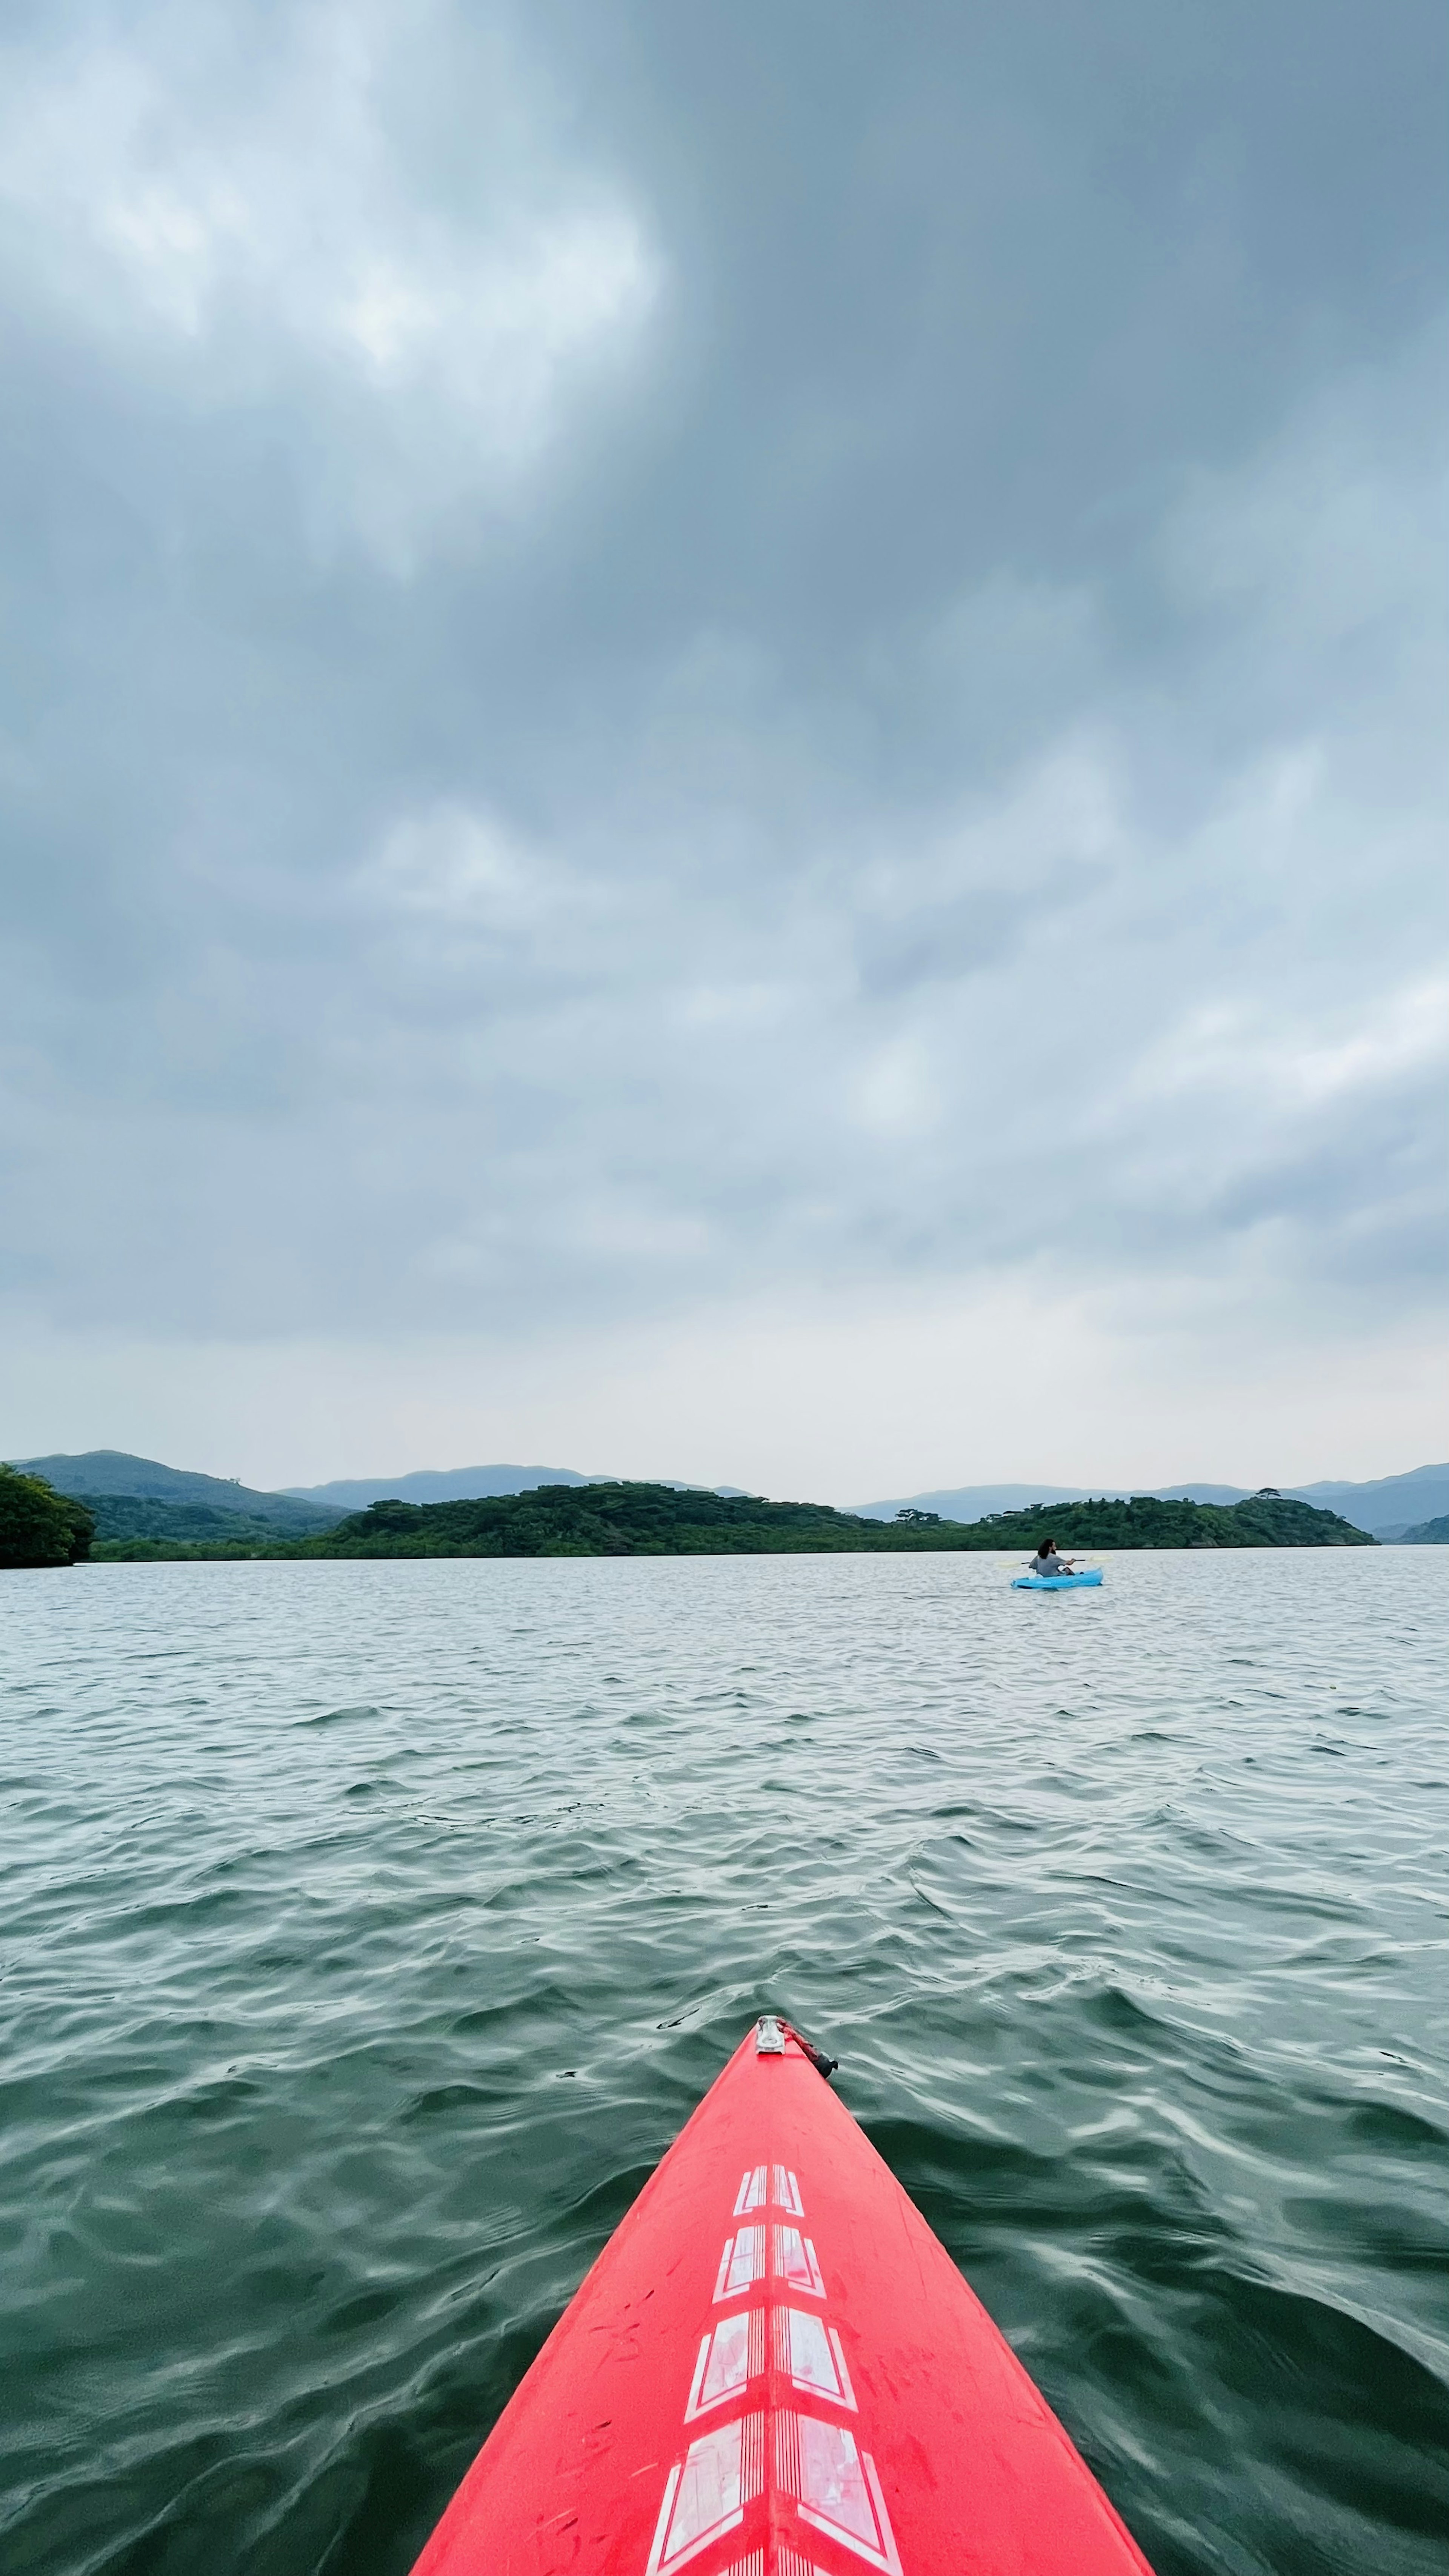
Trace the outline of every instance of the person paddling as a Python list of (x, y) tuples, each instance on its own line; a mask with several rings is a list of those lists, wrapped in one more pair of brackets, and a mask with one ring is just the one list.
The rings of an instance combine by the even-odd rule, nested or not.
[(1058, 1555), (1054, 1538), (1048, 1536), (1042, 1540), (1031, 1563), (1031, 1572), (1042, 1579), (1068, 1575), (1074, 1571), (1075, 1561)]

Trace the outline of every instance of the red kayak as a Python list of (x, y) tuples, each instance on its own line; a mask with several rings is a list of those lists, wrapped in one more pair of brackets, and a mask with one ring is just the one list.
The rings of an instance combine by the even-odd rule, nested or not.
[(1071, 2442), (921, 2216), (816, 2069), (829, 2065), (785, 2024), (767, 2016), (734, 2054), (610, 2240), (496, 2425), (416, 2564), (421, 2576), (765, 2576), (1150, 2576), (1146, 2562)]

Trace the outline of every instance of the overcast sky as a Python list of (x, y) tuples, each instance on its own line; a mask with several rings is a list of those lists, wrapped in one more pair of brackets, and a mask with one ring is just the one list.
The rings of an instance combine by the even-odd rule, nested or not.
[(1444, 0), (908, 0), (353, 0), (346, 6), (20, 0), (0, 48), (5, 941), (0, 1011), (3, 1454), (112, 1444), (268, 1484), (500, 1457), (841, 1499), (989, 1478), (1282, 1480), (1389, 1472), (1449, 1453), (1443, 1293), (1449, 946), (1445, 597), (1449, 191)]

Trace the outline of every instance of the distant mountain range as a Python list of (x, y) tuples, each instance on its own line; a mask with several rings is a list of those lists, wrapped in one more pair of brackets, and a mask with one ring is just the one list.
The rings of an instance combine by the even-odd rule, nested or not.
[[(564, 1468), (495, 1464), (448, 1470), (421, 1470), (390, 1478), (343, 1479), (310, 1488), (283, 1489), (290, 1496), (332, 1509), (339, 1514), (364, 1509), (379, 1500), (399, 1500), (419, 1505), (456, 1501), (500, 1498), (553, 1485), (579, 1487), (618, 1480), (606, 1474), (591, 1475)], [(706, 1487), (683, 1480), (660, 1478), (653, 1482), (683, 1492), (709, 1492), (724, 1498), (743, 1498), (743, 1489), (723, 1485)]]
[(1412, 1528), (1449, 1511), (1449, 1463), (1422, 1467), (1399, 1476), (1357, 1484), (1322, 1482), (1294, 1491), (1298, 1497), (1355, 1521), (1383, 1541), (1406, 1537)]
[(284, 1488), (287, 1496), (331, 1509), (340, 1515), (367, 1508), (375, 1501), (394, 1499), (420, 1504), (502, 1497), (548, 1485), (582, 1486), (592, 1481), (584, 1473), (563, 1468), (498, 1464), (448, 1470), (421, 1470), (390, 1478), (341, 1479), (309, 1488)]
[[(324, 1485), (271, 1492), (111, 1450), (10, 1461), (45, 1478), (60, 1492), (83, 1499), (96, 1511), (99, 1537), (205, 1539), (243, 1523), (252, 1528), (302, 1537), (383, 1499), (423, 1504), (492, 1499), (552, 1485), (578, 1487), (607, 1480), (567, 1468), (499, 1464), (380, 1477), (335, 1480)], [(1339, 1514), (1356, 1527), (1389, 1542), (1449, 1516), (1449, 1462), (1367, 1482), (1332, 1480), (1282, 1490), (1283, 1495)], [(1157, 1499), (1231, 1505), (1248, 1498), (1246, 1489), (1204, 1481), (1188, 1481), (1157, 1488), (1064, 1487), (1025, 1483), (983, 1485), (918, 1493), (851, 1507), (862, 1517), (889, 1521), (903, 1507), (932, 1511), (947, 1519), (974, 1522), (994, 1512), (1148, 1491)], [(739, 1488), (660, 1480), (676, 1489), (739, 1498)]]
[[(1204, 1481), (1186, 1481), (1156, 1488), (1100, 1486), (1063, 1488), (1039, 1484), (986, 1485), (918, 1493), (852, 1507), (860, 1516), (888, 1520), (903, 1508), (927, 1509), (947, 1518), (973, 1522), (995, 1512), (1028, 1508), (1032, 1503), (1063, 1504), (1097, 1497), (1119, 1499), (1135, 1492), (1166, 1500), (1186, 1500), (1230, 1506), (1248, 1498), (1248, 1489)], [(1357, 1483), (1334, 1479), (1280, 1491), (1283, 1495), (1336, 1513), (1384, 1542), (1399, 1539), (1410, 1529), (1449, 1512), (1449, 1463), (1425, 1466), (1397, 1476)]]

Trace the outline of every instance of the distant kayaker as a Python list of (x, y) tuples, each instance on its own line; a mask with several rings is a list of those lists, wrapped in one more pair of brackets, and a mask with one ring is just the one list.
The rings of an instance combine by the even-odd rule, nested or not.
[(1074, 1569), (1074, 1560), (1062, 1558), (1057, 1552), (1054, 1538), (1048, 1537), (1043, 1539), (1031, 1563), (1031, 1570), (1034, 1575), (1043, 1578), (1069, 1575)]

